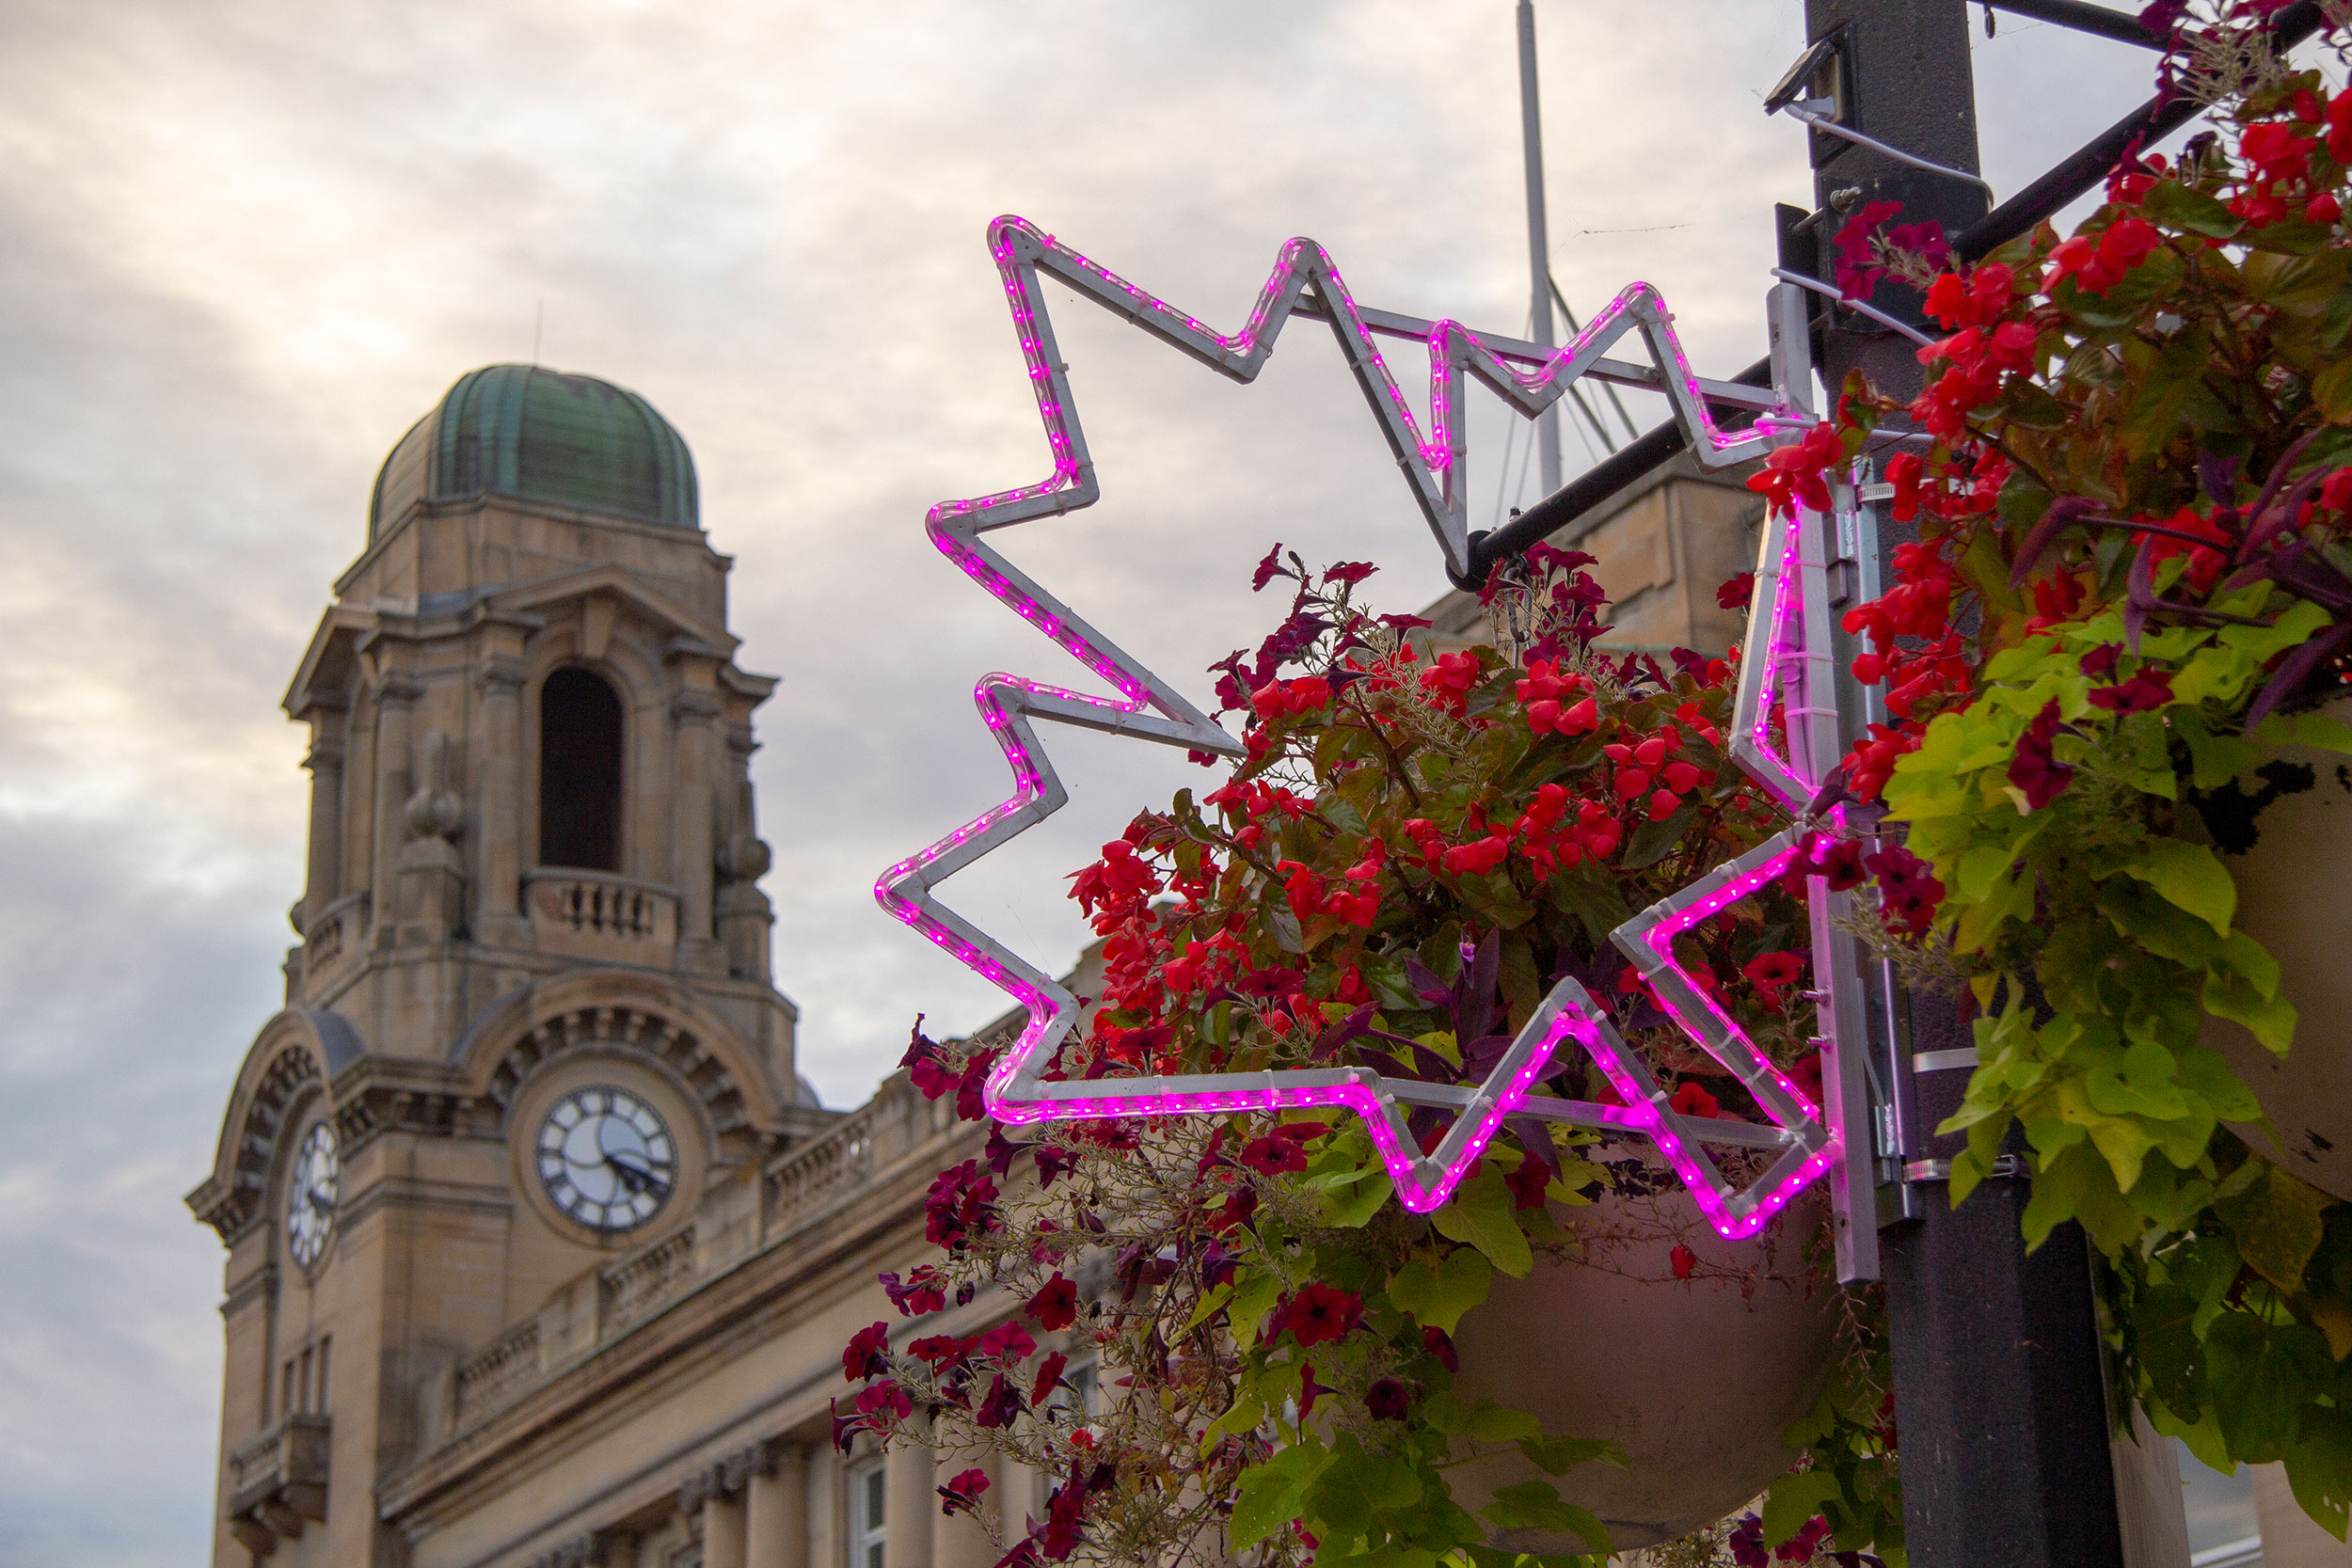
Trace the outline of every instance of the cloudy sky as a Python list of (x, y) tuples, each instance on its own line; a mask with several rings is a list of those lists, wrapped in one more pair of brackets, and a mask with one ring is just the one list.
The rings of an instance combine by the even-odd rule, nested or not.
[[(1041, 477), (1044, 451), (981, 236), (993, 214), (1019, 212), (1212, 322), (1236, 325), (1285, 237), (1320, 239), (1366, 303), (1518, 333), (1526, 315), (1516, 73), (1508, 0), (917, 0), (888, 7), (791, 0), (433, 0), (395, 7), (347, 0), (4, 0), (0, 13), (0, 1565), (183, 1564), (205, 1552), (215, 1451), (220, 1249), (179, 1202), (208, 1167), (230, 1075), (277, 999), (303, 855), (302, 735), (276, 707), (333, 578), (360, 548), (370, 479), (391, 441), (469, 368), (538, 356), (642, 391), (692, 443), (711, 542), (735, 557), (733, 616), (746, 667), (781, 675), (757, 764), (780, 982), (803, 1006), (802, 1066), (832, 1105), (856, 1104), (892, 1063), (913, 1011), (969, 1026), (998, 1001), (871, 905), (875, 871), (1002, 795), (1003, 775), (967, 702), (978, 673), (1076, 673), (923, 544), (927, 506)], [(1434, 552), (1326, 335), (1290, 336), (1258, 385), (1238, 388), (1057, 293), (1057, 318), (1105, 495), (1091, 513), (1023, 530), (1007, 547), (1132, 648), (1180, 677), (1258, 634), (1274, 607), (1247, 594), (1248, 566), (1277, 538), (1318, 560), (1374, 558), (1387, 606), (1413, 609), (1441, 586)], [(1638, 277), (1662, 288), (1700, 368), (1724, 374), (1759, 354), (1772, 200), (1805, 198), (1802, 142), (1759, 99), (1800, 45), (1797, 0), (1540, 0), (1555, 272), (1581, 312)], [(1056, 737), (1076, 802), (952, 895), (1043, 963), (1066, 961), (1081, 934), (1057, 891), (1089, 848), (1188, 770), (1112, 742)], [(2005, 193), (2141, 96), (2141, 57), (2012, 19), (1977, 51), (1990, 178)], [(1534, 486), (1491, 413), (1476, 425), (1474, 522)]]

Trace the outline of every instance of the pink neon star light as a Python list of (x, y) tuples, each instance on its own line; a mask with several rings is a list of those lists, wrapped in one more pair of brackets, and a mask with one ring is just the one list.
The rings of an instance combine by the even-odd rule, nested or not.
[[(1523, 370), (1455, 322), (1423, 323), (1430, 359), (1431, 436), (1426, 441), (1375, 343), (1372, 313), (1359, 308), (1326, 252), (1306, 239), (1286, 245), (1243, 330), (1222, 335), (1011, 216), (993, 223), (989, 234), (1053, 456), (1053, 473), (1034, 484), (934, 507), (926, 521), (933, 542), (976, 581), (1120, 693), (1099, 697), (1002, 673), (982, 678), (974, 696), (1015, 778), (1014, 796), (883, 873), (875, 889), (882, 906), (1025, 1005), (1031, 1022), (983, 1085), (988, 1112), (1003, 1123), (1343, 1106), (1362, 1116), (1404, 1205), (1423, 1212), (1446, 1200), (1510, 1115), (1529, 1114), (1650, 1135), (1715, 1227), (1728, 1238), (1752, 1234), (1836, 1157), (1837, 1146), (1816, 1109), (1684, 975), (1670, 949), (1674, 934), (1775, 877), (1796, 851), (1785, 834), (1614, 932), (1671, 1014), (1754, 1093), (1777, 1127), (1683, 1118), (1580, 984), (1564, 980), (1540, 1006), (1486, 1081), (1473, 1088), (1391, 1079), (1361, 1068), (1048, 1083), (1040, 1074), (1076, 1018), (1077, 1002), (1058, 982), (937, 901), (935, 885), (1058, 809), (1068, 799), (1031, 722), (1040, 718), (1232, 756), (1242, 748), (1196, 705), (1067, 608), (982, 539), (985, 531), (1090, 505), (1100, 494), (1037, 276), (1041, 269), (1234, 380), (1254, 381), (1287, 319), (1296, 313), (1328, 321), (1451, 566), (1467, 565), (1467, 426), (1454, 417), (1468, 371), (1531, 417), (1601, 366), (1622, 380), (1643, 372), (1602, 357), (1624, 336), (1637, 331), (1656, 364), (1654, 375), (1704, 463), (1717, 467), (1747, 458), (1773, 441), (1769, 416), (1754, 430), (1726, 431), (1714, 420), (1708, 399), (1757, 394), (1693, 375), (1655, 291), (1641, 283), (1623, 291), (1575, 341)], [(1530, 1096), (1565, 1037), (1587, 1049), (1626, 1103), (1611, 1106)], [(1704, 1140), (1779, 1149), (1764, 1178), (1738, 1192), (1694, 1146)], [(1444, 1139), (1426, 1156), (1415, 1150), (1402, 1105), (1438, 1104), (1458, 1113)], [(1777, 618), (1769, 647), (1783, 648)]]

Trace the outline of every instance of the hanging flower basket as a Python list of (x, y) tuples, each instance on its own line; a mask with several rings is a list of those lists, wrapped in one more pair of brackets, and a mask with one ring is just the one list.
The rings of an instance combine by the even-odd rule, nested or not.
[[(1786, 1475), (1797, 1456), (1783, 1436), (1815, 1406), (1836, 1350), (1838, 1296), (1820, 1282), (1803, 1243), (1820, 1231), (1827, 1207), (1818, 1193), (1801, 1200), (1778, 1225), (1753, 1243), (1725, 1243), (1694, 1216), (1688, 1198), (1654, 1161), (1608, 1162), (1613, 1180), (1588, 1207), (1554, 1210), (1561, 1229), (1591, 1238), (1584, 1256), (1540, 1259), (1525, 1279), (1499, 1279), (1454, 1336), (1463, 1369), (1454, 1385), (1457, 1397), (1490, 1400), (1533, 1414), (1548, 1432), (1606, 1433), (1626, 1451), (1625, 1468), (1587, 1465), (1558, 1481), (1563, 1497), (1599, 1517), (1621, 1550), (1672, 1542), (1731, 1514)], [(1513, 1446), (1457, 1440), (1456, 1454), (1476, 1458), (1448, 1473), (1454, 1498), (1476, 1514), (1506, 1487), (1549, 1479)], [(1489, 1530), (1486, 1542), (1498, 1549), (1541, 1555), (1574, 1554), (1587, 1547), (1568, 1532), (1524, 1526)]]
[[(1331, 1107), (1060, 1122), (997, 1132), (986, 1157), (941, 1176), (927, 1211), (944, 1259), (885, 1284), (913, 1319), (997, 1293), (1019, 1332), (871, 1328), (845, 1361), (858, 1393), (838, 1414), (840, 1434), (905, 1442), (921, 1416), (941, 1446), (994, 1450), (1050, 1479), (1051, 1500), (1029, 1530), (999, 1520), (1008, 1568), (1041, 1560), (1306, 1560), (1320, 1551), (1594, 1554), (1668, 1540), (1745, 1503), (1801, 1462), (1783, 1435), (1797, 1421), (1868, 1500), (1817, 1527), (1867, 1545), (1893, 1507), (1869, 1305), (1829, 1283), (1821, 1202), (1799, 1202), (1746, 1241), (1724, 1242), (1647, 1141), (1514, 1115), (1439, 1205), (1399, 1202), (1395, 1162), (1358, 1114)], [(1635, 912), (1759, 845), (1787, 820), (1726, 759), (1733, 666), (1697, 655), (1605, 657), (1589, 556), (1540, 547), (1489, 594), (1496, 643), (1429, 657), (1413, 617), (1373, 617), (1353, 601), (1372, 567), (1344, 562), (1318, 575), (1271, 551), (1257, 577), (1295, 588), (1289, 616), (1257, 651), (1220, 663), (1219, 699), (1245, 715), (1246, 760), (1219, 788), (1138, 817), (1073, 884), (1104, 943), (1101, 1009), (1056, 1052), (1049, 1084), (1356, 1068), (1423, 1095), (1399, 1125), (1404, 1142), (1435, 1150), (1563, 979), (1580, 981), (1695, 1139), (1714, 1141), (1736, 1186), (1769, 1169), (1786, 1142), (1741, 1080), (1688, 1037), (1607, 938)], [(1800, 1096), (1820, 1097), (1801, 895), (1773, 880), (1677, 937), (1674, 959)], [(918, 1085), (977, 1118), (1000, 1041), (945, 1046), (917, 1036), (906, 1062)], [(1538, 1065), (1530, 1090), (1628, 1117), (1616, 1081), (1571, 1040)], [(1070, 1365), (1099, 1355), (1106, 1398), (1089, 1418), (1056, 1391)]]

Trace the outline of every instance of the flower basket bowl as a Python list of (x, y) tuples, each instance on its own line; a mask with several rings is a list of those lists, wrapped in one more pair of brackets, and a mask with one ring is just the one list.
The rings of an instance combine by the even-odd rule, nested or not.
[[(2233, 1129), (2264, 1154), (2335, 1198), (2352, 1199), (2352, 944), (2347, 944), (2347, 897), (2352, 897), (2352, 780), (2340, 754), (2313, 748), (2287, 746), (2275, 760), (2312, 771), (2312, 787), (2285, 795), (2261, 811), (2252, 847), (2226, 859), (2237, 887), (2236, 925), (2262, 943), (2280, 966), (2280, 989), (2299, 1016), (2293, 1048), (2284, 1058), (2272, 1053), (2239, 1023), (2209, 1015), (2203, 1026), (2203, 1042), (2220, 1051), (2260, 1101), (2271, 1132), (2246, 1123)], [(2326, 710), (2337, 720), (2352, 722), (2352, 698)]]
[[(1642, 1195), (1644, 1164), (1626, 1162), (1633, 1196), (1604, 1195), (1590, 1207), (1551, 1209), (1557, 1225), (1586, 1239), (1587, 1258), (1571, 1261), (1539, 1258), (1525, 1279), (1496, 1278), (1486, 1302), (1465, 1318), (1457, 1336), (1462, 1366), (1454, 1386), (1465, 1399), (1491, 1399), (1539, 1418), (1547, 1431), (1606, 1433), (1626, 1449), (1627, 1467), (1584, 1465), (1556, 1482), (1564, 1498), (1597, 1513), (1620, 1550), (1663, 1544), (1735, 1513), (1788, 1471), (1798, 1456), (1781, 1434), (1807, 1413), (1824, 1384), (1836, 1344), (1835, 1298), (1807, 1266), (1803, 1241), (1818, 1232), (1826, 1208), (1817, 1190), (1756, 1239), (1724, 1243), (1695, 1214), (1678, 1188)], [(1455, 1439), (1456, 1457), (1476, 1455), (1448, 1475), (1456, 1500), (1475, 1513), (1502, 1487), (1547, 1478), (1514, 1447)], [(1502, 1550), (1550, 1556), (1588, 1549), (1567, 1534), (1524, 1528), (1493, 1530), (1488, 1543)]]

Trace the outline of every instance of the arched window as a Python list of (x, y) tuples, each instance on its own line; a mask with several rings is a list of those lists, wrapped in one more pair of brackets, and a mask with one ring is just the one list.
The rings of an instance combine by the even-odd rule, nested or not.
[(618, 871), (622, 780), (623, 715), (620, 701), (609, 683), (585, 669), (568, 667), (553, 671), (543, 684), (540, 702), (540, 773), (539, 863), (544, 865)]

